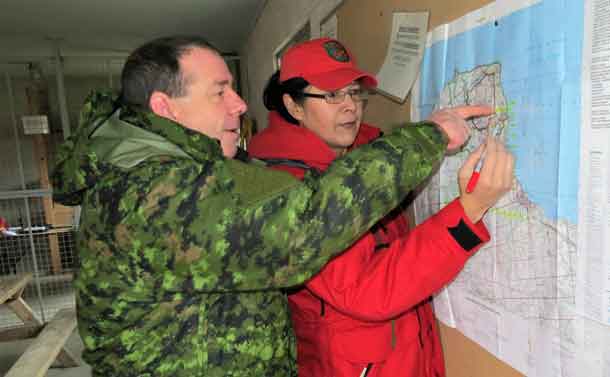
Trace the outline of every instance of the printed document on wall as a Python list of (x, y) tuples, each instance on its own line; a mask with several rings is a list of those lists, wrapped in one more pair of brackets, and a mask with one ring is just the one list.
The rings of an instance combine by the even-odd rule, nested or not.
[(392, 98), (402, 102), (405, 100), (415, 81), (418, 74), (423, 53), (425, 40), (428, 24), (428, 12), (394, 12), (393, 19), (392, 29), (385, 59), (380, 70), (377, 74), (378, 84), (377, 90), (381, 93), (388, 95)]
[(583, 103), (581, 119), (580, 180), (579, 201), (580, 205), (578, 233), (579, 239), (578, 277), (577, 282), (577, 307), (583, 318), (580, 324), (582, 328), (582, 354), (587, 368), (581, 372), (589, 376), (610, 376), (610, 332), (608, 328), (610, 321), (610, 119), (610, 24), (607, 20), (610, 16), (610, 1), (585, 1), (585, 25), (582, 70), (582, 93)]

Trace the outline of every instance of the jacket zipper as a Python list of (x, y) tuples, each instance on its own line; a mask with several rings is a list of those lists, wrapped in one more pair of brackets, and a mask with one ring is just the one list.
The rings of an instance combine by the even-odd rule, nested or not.
[(374, 252), (378, 252), (378, 251), (389, 247), (389, 242), (384, 242), (387, 238), (387, 229), (381, 221), (376, 223), (371, 230), (375, 243)]
[(359, 377), (366, 377), (369, 373), (372, 368), (373, 364), (374, 363), (368, 363), (366, 367), (364, 368)]
[(397, 337), (396, 334), (396, 327), (395, 323), (396, 323), (394, 319), (392, 319), (391, 322), (391, 348), (394, 349), (396, 348)]
[(418, 309), (416, 307), (415, 311), (416, 313), (419, 326), (418, 338), (419, 338), (420, 345), (422, 349), (424, 348), (422, 330), (423, 332), (421, 317), (420, 319), (420, 314)]

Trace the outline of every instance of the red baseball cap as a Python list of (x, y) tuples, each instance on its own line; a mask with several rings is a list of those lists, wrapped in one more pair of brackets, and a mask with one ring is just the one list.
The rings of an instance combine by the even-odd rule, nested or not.
[(328, 91), (339, 90), (354, 81), (359, 80), (366, 86), (372, 88), (377, 87), (377, 80), (373, 75), (357, 68), (354, 58), (344, 46), (336, 40), (328, 38), (320, 38), (298, 44), (288, 49), (281, 58), (280, 83), (292, 78), (301, 77), (317, 88)]

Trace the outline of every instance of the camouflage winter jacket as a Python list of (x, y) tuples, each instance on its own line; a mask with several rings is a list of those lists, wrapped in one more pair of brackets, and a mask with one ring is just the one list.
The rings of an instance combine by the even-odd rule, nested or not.
[(446, 140), (433, 124), (406, 126), (336, 161), (321, 177), (306, 176), (302, 182), (283, 172), (275, 171), (253, 164), (223, 158), (219, 142), (148, 112), (117, 106), (110, 94), (96, 93), (86, 101), (77, 133), (61, 147), (53, 177), (56, 200), (65, 204), (82, 206), (81, 222), (77, 238), (79, 265), (75, 285), (80, 333), (85, 345), (84, 358), (92, 367), (94, 376), (296, 376), (295, 346), (285, 297), (278, 288), (299, 285), (317, 272), (335, 253), (341, 252), (398, 203), (417, 184), (427, 176), (444, 155)]

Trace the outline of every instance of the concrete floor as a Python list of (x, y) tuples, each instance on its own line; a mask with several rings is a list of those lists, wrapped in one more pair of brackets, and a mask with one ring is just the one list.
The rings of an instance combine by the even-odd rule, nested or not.
[[(25, 350), (31, 341), (29, 340), (23, 340), (19, 341), (0, 343), (0, 375), (4, 375), (17, 360), (19, 357)], [(90, 367), (80, 360), (82, 364), (81, 366), (73, 368), (51, 368), (47, 373), (46, 377), (91, 377), (91, 371)], [(68, 340), (66, 347), (74, 356), (80, 357), (83, 347), (82, 342), (76, 331), (75, 331)]]

